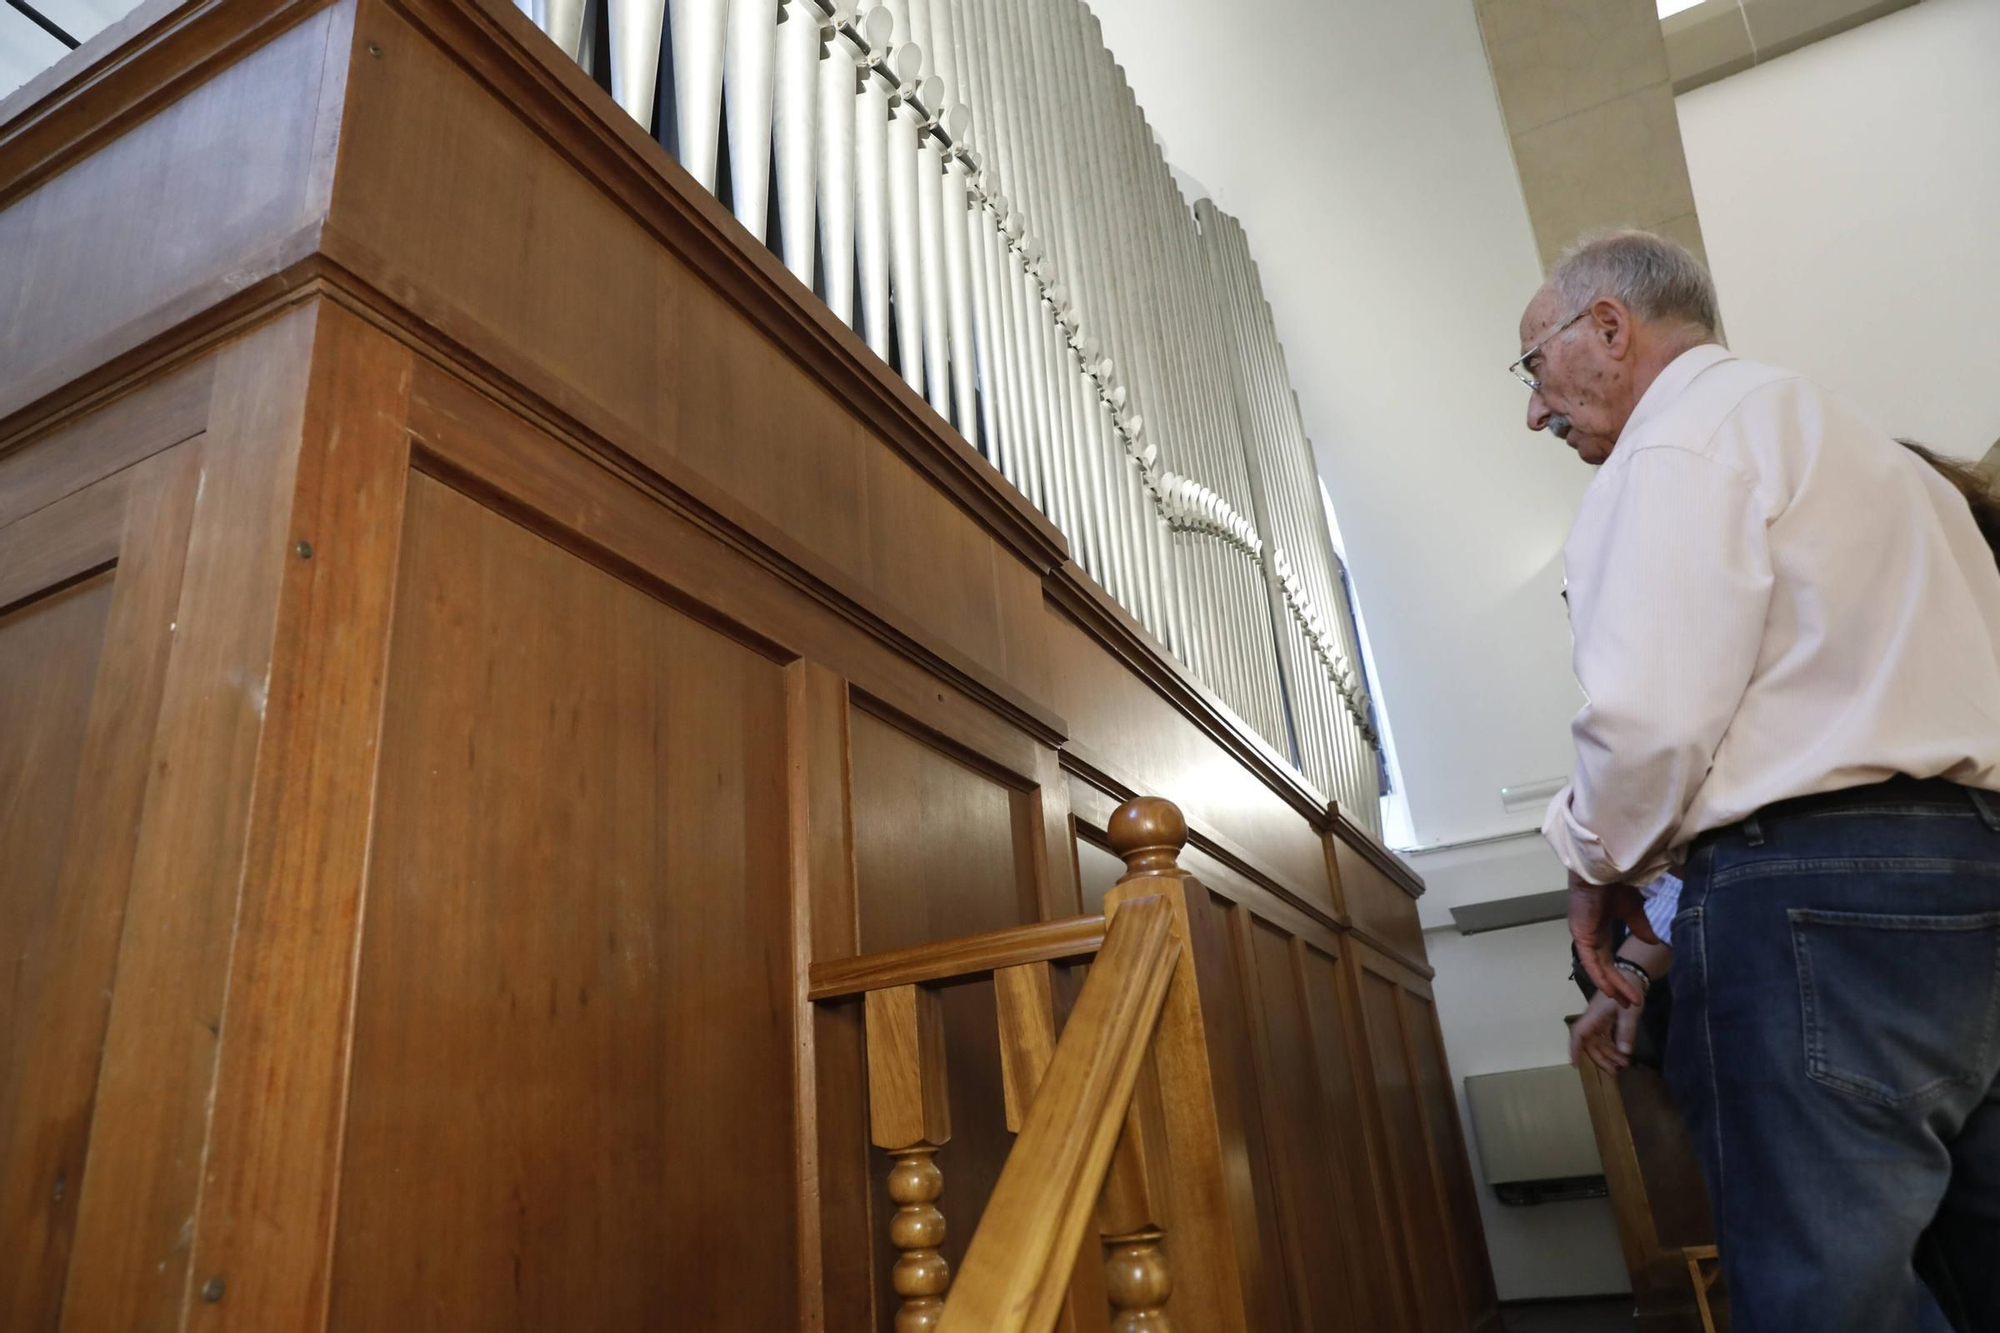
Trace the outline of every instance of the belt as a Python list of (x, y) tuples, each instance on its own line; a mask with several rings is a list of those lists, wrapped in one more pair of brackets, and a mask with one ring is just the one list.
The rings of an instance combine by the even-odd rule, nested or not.
[(1856, 808), (1927, 805), (1968, 805), (1993, 827), (2000, 804), (2000, 793), (1988, 793), (1940, 778), (1920, 779), (1899, 775), (1880, 782), (1781, 800), (1762, 807), (1746, 819), (1700, 833), (1689, 847), (1693, 852), (1729, 836), (1744, 835), (1754, 844), (1763, 841), (1763, 827), (1773, 821)]

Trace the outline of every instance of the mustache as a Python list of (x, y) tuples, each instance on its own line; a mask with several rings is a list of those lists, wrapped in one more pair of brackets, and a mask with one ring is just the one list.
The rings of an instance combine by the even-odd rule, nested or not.
[(1567, 415), (1557, 414), (1550, 417), (1546, 425), (1546, 429), (1557, 438), (1566, 440), (1572, 428), (1572, 421)]

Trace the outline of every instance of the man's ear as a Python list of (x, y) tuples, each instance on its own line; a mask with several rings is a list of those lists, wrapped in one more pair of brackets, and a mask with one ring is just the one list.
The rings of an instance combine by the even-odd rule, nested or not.
[(1614, 360), (1623, 360), (1630, 353), (1635, 322), (1631, 309), (1615, 297), (1605, 296), (1597, 299), (1591, 306), (1591, 337), (1598, 339)]

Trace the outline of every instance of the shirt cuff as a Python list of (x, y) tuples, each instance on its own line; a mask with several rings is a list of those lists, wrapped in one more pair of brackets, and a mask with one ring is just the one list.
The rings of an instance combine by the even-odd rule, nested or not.
[(1542, 828), (1543, 835), (1558, 858), (1569, 871), (1589, 884), (1608, 885), (1624, 882), (1630, 877), (1617, 867), (1600, 839), (1576, 821), (1572, 809), (1573, 785), (1565, 785), (1550, 802)]

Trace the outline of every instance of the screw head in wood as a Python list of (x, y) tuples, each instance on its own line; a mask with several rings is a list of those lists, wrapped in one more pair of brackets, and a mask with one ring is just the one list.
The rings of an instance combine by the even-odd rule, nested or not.
[(225, 1284), (223, 1279), (220, 1275), (210, 1277), (203, 1285), (200, 1293), (204, 1302), (212, 1304), (217, 1303), (222, 1299), (225, 1291)]
[(366, 45), (367, 52), (371, 57), (379, 59), (383, 56), (383, 47), (377, 42), (373, 41), (369, 41)]
[(299, 540), (296, 544), (295, 549), (299, 559), (311, 559), (315, 550), (309, 541)]

